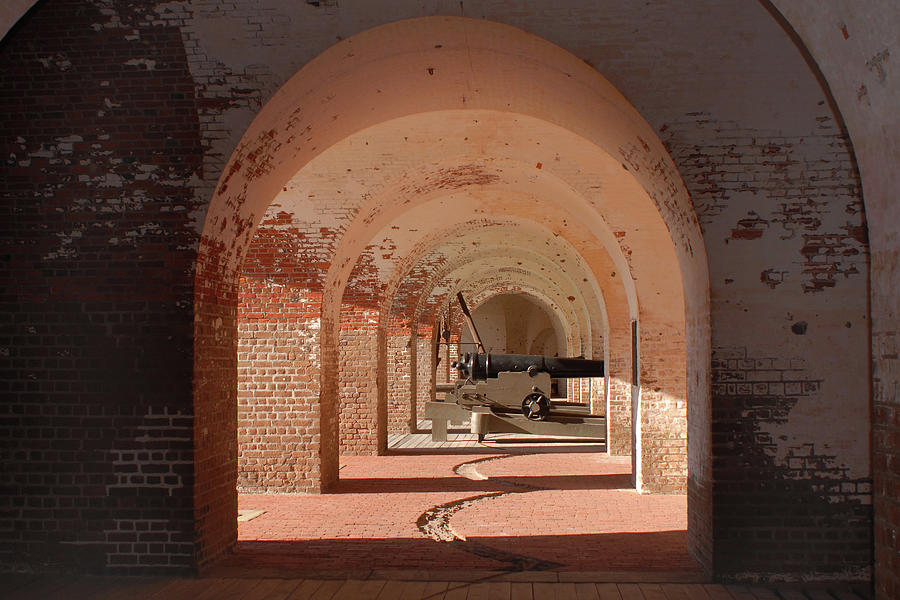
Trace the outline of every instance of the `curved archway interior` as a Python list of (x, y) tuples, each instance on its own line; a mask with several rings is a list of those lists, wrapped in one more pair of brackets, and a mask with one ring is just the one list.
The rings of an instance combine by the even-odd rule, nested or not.
[[(385, 450), (391, 389), (418, 396), (417, 335), (422, 323), (422, 299), (474, 285), (477, 294), (504, 280), (528, 285), (546, 295), (565, 318), (566, 352), (609, 355), (610, 407), (610, 446), (628, 451), (631, 426), (630, 319), (638, 318), (647, 337), (642, 365), (652, 386), (641, 395), (643, 430), (649, 439), (680, 438), (681, 444), (643, 443), (639, 484), (646, 490), (685, 491), (688, 465), (685, 408), (690, 387), (702, 403), (705, 262), (692, 208), (663, 147), (633, 108), (600, 75), (560, 49), (511, 28), (462, 19), (441, 18), (398, 23), (364, 33), (346, 42), (362, 60), (350, 60), (336, 48), (311, 63), (261, 113), (234, 156), (207, 219), (207, 245), (230, 248), (218, 256), (220, 268), (236, 261), (242, 265), (239, 384), (241, 413), (257, 419), (241, 428), (239, 447), (243, 483), (261, 489), (325, 489), (336, 479), (339, 452), (373, 453)], [(397, 97), (409, 84), (407, 71), (424, 60), (442, 72), (427, 91)], [(477, 64), (455, 74), (455, 55), (474, 44), (482, 45)], [(319, 93), (309, 86), (316, 81), (331, 90), (327, 116), (308, 102)], [(398, 36), (408, 48), (384, 54), (383, 36)], [(495, 225), (511, 217), (525, 224), (529, 235)], [(444, 237), (454, 222), (472, 231), (456, 239)], [(525, 82), (548, 92), (537, 102), (524, 92)], [(361, 94), (355, 72), (379, 84)], [(464, 259), (470, 245), (496, 259)], [(685, 348), (692, 335), (700, 361), (690, 362)], [(475, 101), (460, 101), (459, 88), (472, 89)], [(490, 77), (499, 68), (503, 73), (503, 86)], [(266, 427), (275, 414), (282, 427)], [(253, 166), (265, 154), (265, 170)], [(353, 108), (370, 104), (367, 114)]]
[[(897, 589), (890, 544), (898, 520), (890, 460), (896, 453), (896, 204), (897, 77), (892, 63), (899, 15), (873, 0), (591, 2), (532, 0), (470, 4), (431, 2), (64, 2), (9, 0), (0, 11), (0, 31), (30, 9), (6, 34), (0, 52), (4, 113), (4, 315), (0, 360), (4, 367), (7, 502), (6, 559), (44, 566), (48, 557), (89, 570), (134, 574), (203, 568), (235, 544), (235, 482), (249, 489), (325, 490), (337, 480), (342, 423), (367, 422), (354, 448), (379, 451), (389, 403), (432, 392), (435, 331), (457, 290), (479, 302), (501, 291), (528, 291), (561, 317), (569, 347), (606, 358), (610, 453), (633, 453), (646, 489), (689, 489), (691, 547), (709, 571), (726, 578), (868, 578), (874, 541), (880, 594)], [(273, 462), (253, 475), (238, 473), (246, 460)], [(238, 443), (238, 417), (256, 420), (240, 432), (253, 443)]]
[[(532, 354), (540, 354), (552, 356), (568, 356), (569, 352), (561, 323), (556, 315), (525, 293), (504, 293), (491, 298), (472, 309), (472, 316), (487, 351), (497, 353)], [(461, 334), (461, 345), (466, 346), (474, 343), (470, 333), (465, 330)]]

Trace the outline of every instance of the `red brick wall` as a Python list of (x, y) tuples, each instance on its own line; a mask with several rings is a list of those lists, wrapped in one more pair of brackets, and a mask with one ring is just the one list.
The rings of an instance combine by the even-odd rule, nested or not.
[(617, 456), (630, 455), (632, 451), (632, 370), (631, 341), (628, 323), (623, 327), (611, 331), (607, 341), (609, 345), (605, 367), (607, 383), (607, 400), (606, 415), (608, 422), (608, 438), (607, 443), (609, 453)]
[(643, 321), (639, 323), (640, 408), (641, 460), (642, 491), (668, 493), (685, 493), (687, 481), (687, 440), (686, 397), (683, 380), (679, 375), (684, 369), (675, 358), (684, 355), (684, 339), (676, 332), (655, 327), (650, 323)]
[[(715, 568), (720, 574), (771, 569), (773, 561), (780, 561), (783, 569), (796, 572), (807, 569), (810, 562), (839, 566), (868, 565), (871, 560), (871, 478), (850, 478), (829, 450), (811, 443), (798, 443), (788, 448), (783, 460), (776, 459), (776, 441), (766, 429), (774, 423), (782, 422), (800, 399), (817, 396), (822, 381), (810, 378), (805, 360), (749, 356), (745, 348), (716, 348), (713, 357), (713, 442), (717, 449), (712, 469), (715, 485)], [(774, 539), (777, 549), (769, 545)]]
[(237, 475), (237, 410), (237, 359), (237, 307), (238, 297), (237, 274), (230, 270), (221, 248), (202, 239), (196, 269), (194, 308), (194, 432), (194, 536), (195, 540), (194, 559), (196, 566), (202, 568), (230, 550), (236, 540), (235, 516), (237, 509), (237, 494), (235, 486)]
[[(897, 336), (900, 329), (897, 288), (898, 264), (897, 225), (900, 205), (896, 200), (900, 179), (895, 160), (889, 160), (897, 146), (898, 132), (882, 115), (894, 113), (899, 89), (897, 71), (885, 69), (890, 56), (896, 54), (897, 10), (884, 11), (877, 3), (858, 3), (776, 0), (773, 4), (783, 13), (821, 69), (853, 139), (863, 181), (872, 255), (870, 293), (872, 310), (873, 464), (875, 521), (875, 593), (877, 598), (900, 598), (900, 487), (898, 449), (900, 430), (898, 423), (899, 398)], [(804, 18), (810, 9), (815, 11), (816, 18)], [(836, 23), (841, 36), (832, 36)]]
[[(328, 264), (323, 262), (335, 236), (322, 228), (312, 232), (300, 227), (291, 214), (280, 212), (267, 219), (256, 233), (244, 262), (239, 312), (238, 421), (239, 470), (238, 489), (244, 492), (321, 492), (320, 436), (321, 290)], [(370, 308), (377, 303), (370, 265), (364, 259), (355, 269), (342, 307), (339, 347), (339, 439), (341, 455), (369, 455), (377, 452), (376, 417), (377, 311)]]
[[(868, 245), (857, 173), (848, 141), (823, 101), (807, 136), (782, 136), (746, 129), (734, 122), (720, 122), (706, 114), (689, 115), (684, 121), (667, 123), (662, 134), (694, 200), (709, 249), (712, 304), (712, 344), (719, 349), (713, 360), (712, 407), (712, 469), (707, 480), (689, 483), (689, 505), (712, 508), (713, 520), (708, 531), (696, 520), (697, 544), (714, 550), (714, 570), (724, 578), (771, 573), (841, 574), (865, 578), (869, 573), (871, 558), (871, 478), (859, 467), (852, 476), (842, 464), (848, 457), (866, 455), (865, 439), (859, 439), (839, 458), (801, 431), (791, 433), (791, 424), (810, 418), (792, 413), (802, 395), (821, 409), (841, 411), (852, 405), (847, 421), (865, 418), (867, 410), (867, 302)], [(817, 365), (824, 384), (800, 384), (800, 391), (767, 380), (757, 372), (756, 361), (781, 365), (797, 362)], [(843, 360), (823, 366), (829, 358), (828, 344), (797, 346), (809, 349), (789, 351), (809, 326), (811, 332), (853, 340), (842, 344)], [(759, 265), (749, 286), (735, 263), (736, 257), (758, 253), (752, 265)], [(728, 369), (721, 361), (721, 352), (737, 352), (746, 368)], [(806, 472), (793, 466), (808, 449)], [(683, 144), (684, 136), (699, 136), (704, 143)], [(782, 437), (765, 433), (781, 426)], [(723, 380), (734, 375), (748, 380)], [(817, 435), (828, 433), (823, 423)]]
[(373, 455), (377, 453), (377, 340), (376, 331), (378, 319), (375, 311), (359, 309), (345, 303), (342, 307), (340, 339), (340, 455)]
[[(595, 407), (592, 413), (600, 416), (604, 416), (606, 411), (605, 405), (604, 388), (605, 384), (602, 378), (569, 378), (565, 387), (567, 395), (568, 402), (577, 402), (589, 407)], [(561, 393), (565, 390), (560, 390)]]
[(433, 361), (433, 346), (431, 336), (431, 328), (429, 327), (426, 332), (424, 328), (420, 328), (417, 340), (416, 381), (416, 399), (415, 397), (417, 415), (419, 419), (423, 419), (425, 403), (431, 401), (432, 382), (431, 369)]
[(243, 263), (238, 314), (238, 490), (244, 492), (316, 492), (321, 490), (319, 455), (319, 398), (321, 278), (325, 269), (301, 250), (305, 245), (304, 233), (289, 225), (282, 215), (262, 224), (251, 244)]
[(460, 311), (455, 311), (453, 315), (453, 322), (447, 325), (451, 332), (448, 345), (447, 340), (441, 339), (439, 351), (440, 361), (436, 366), (435, 373), (435, 383), (447, 383), (456, 381), (458, 378), (458, 372), (450, 367), (451, 363), (459, 359), (460, 355), (466, 352), (472, 352), (474, 347), (468, 346), (461, 350), (459, 346), (461, 328), (465, 326)]
[[(190, 214), (199, 208), (187, 181), (197, 174), (201, 152), (195, 102), (176, 14), (147, 21), (143, 7), (122, 7), (119, 23), (113, 23), (91, 4), (65, 0), (41, 4), (4, 40), (0, 57), (0, 263), (0, 397), (3, 448), (0, 472), (0, 561), (41, 565), (72, 564), (87, 572), (147, 573), (189, 569), (194, 561), (192, 400), (190, 358), (192, 351), (192, 270), (198, 237)], [(128, 41), (139, 32), (140, 42)]]
[[(885, 598), (896, 598), (900, 593), (900, 405), (896, 400), (896, 391), (887, 387), (888, 374), (876, 370), (876, 386), (873, 425), (873, 462), (875, 499), (874, 504), (875, 517), (874, 534), (875, 541), (876, 583), (879, 594)], [(879, 334), (875, 348), (876, 355), (882, 365), (895, 363), (897, 359), (898, 334)]]
[(415, 427), (411, 405), (411, 358), (410, 335), (408, 329), (400, 327), (390, 327), (387, 334), (388, 400), (388, 434), (408, 433)]
[(245, 276), (241, 282), (241, 303), (239, 308), (238, 381), (238, 490), (245, 493), (319, 491), (318, 403), (319, 399), (318, 316), (313, 309), (315, 301), (303, 296), (305, 290), (284, 286), (272, 286), (264, 278), (250, 275), (245, 267)]

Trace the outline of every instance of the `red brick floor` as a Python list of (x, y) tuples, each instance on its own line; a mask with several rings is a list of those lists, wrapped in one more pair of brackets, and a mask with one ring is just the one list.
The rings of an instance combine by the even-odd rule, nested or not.
[[(674, 495), (640, 495), (630, 488), (630, 459), (577, 451), (553, 452), (546, 448), (503, 450), (493, 453), (486, 447), (484, 453), (343, 458), (337, 493), (322, 495), (240, 495), (240, 510), (263, 509), (266, 513), (240, 525), (237, 551), (222, 567), (262, 567), (323, 571), (388, 569), (503, 571), (654, 571), (699, 573), (699, 568), (686, 552), (686, 497)], [(456, 540), (444, 543), (427, 537), (417, 524), (427, 510), (443, 506), (449, 510), (445, 528)], [(453, 469), (464, 463), (471, 463), (457, 474)]]

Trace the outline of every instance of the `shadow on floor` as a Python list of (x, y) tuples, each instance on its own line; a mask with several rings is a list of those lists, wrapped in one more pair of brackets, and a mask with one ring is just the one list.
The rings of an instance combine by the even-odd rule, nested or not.
[[(701, 570), (688, 554), (686, 546), (686, 530), (657, 532), (472, 538), (457, 542), (441, 542), (420, 538), (287, 540), (281, 541), (239, 541), (234, 552), (212, 568), (210, 576), (259, 577), (263, 573), (276, 572), (285, 577), (301, 577), (308, 573), (347, 572), (363, 573), (386, 570), (508, 572), (674, 572), (700, 578)], [(519, 560), (510, 561), (512, 555)]]
[(611, 474), (607, 475), (541, 476), (510, 476), (494, 477), (480, 482), (459, 477), (432, 478), (428, 477), (400, 478), (347, 478), (339, 480), (330, 492), (338, 494), (383, 493), (460, 492), (476, 492), (509, 491), (511, 486), (536, 490), (544, 489), (563, 490), (596, 490), (633, 489), (630, 474)]

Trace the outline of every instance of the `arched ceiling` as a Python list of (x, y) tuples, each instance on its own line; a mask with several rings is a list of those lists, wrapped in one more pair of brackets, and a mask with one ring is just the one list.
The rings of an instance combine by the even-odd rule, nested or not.
[[(526, 290), (510, 287), (510, 289), (497, 289), (475, 296), (476, 305), (472, 307), (472, 316), (484, 343), (488, 351), (530, 354), (535, 341), (552, 339), (552, 353), (541, 352), (540, 354), (577, 355), (580, 349), (570, 344), (566, 332), (566, 327), (557, 314), (541, 297)], [(462, 341), (468, 341), (467, 331), (463, 330), (460, 336)]]
[(461, 225), (459, 235), (444, 237), (420, 255), (412, 255), (414, 266), (391, 276), (391, 281), (398, 281), (396, 294), (385, 293), (386, 302), (393, 300), (392, 306), (397, 313), (418, 319), (422, 300), (435, 292), (435, 287), (440, 286), (448, 279), (465, 279), (473, 271), (475, 264), (495, 264), (499, 266), (516, 266), (542, 273), (556, 282), (556, 287), (565, 291), (566, 297), (578, 298), (582, 303), (585, 296), (599, 297), (599, 289), (591, 285), (593, 274), (575, 249), (558, 236), (528, 221), (499, 221), (490, 226), (478, 221), (467, 221)]
[[(605, 323), (623, 340), (630, 320), (640, 317), (646, 335), (663, 336), (675, 351), (648, 353), (644, 365), (660, 364), (653, 393), (683, 400), (708, 368), (708, 267), (698, 220), (677, 169), (657, 136), (631, 104), (594, 69), (562, 49), (521, 30), (474, 19), (439, 17), (394, 22), (359, 34), (332, 47), (299, 71), (260, 111), (226, 166), (207, 214), (201, 245), (205, 278), (213, 268), (232, 278), (256, 234), (290, 231), (317, 262), (314, 293), (320, 294), (321, 398), (336, 398), (342, 311), (381, 307), (377, 346), (379, 378), (385, 381), (387, 316), (396, 291), (406, 284), (405, 297), (431, 298), (433, 290), (468, 290), (477, 298), (517, 288), (543, 298), (569, 328), (570, 351), (589, 355)], [(470, 244), (498, 250), (487, 260), (471, 259), (431, 278), (465, 246), (450, 240), (472, 225)], [(323, 447), (332, 447), (337, 436), (332, 406), (323, 403)], [(524, 235), (497, 236), (499, 223), (518, 223)], [(683, 352), (687, 336), (698, 360), (691, 362)], [(694, 395), (701, 397), (709, 390), (699, 386)]]
[[(680, 302), (661, 301), (664, 291), (680, 288), (677, 270), (661, 268), (660, 255), (669, 254), (670, 265), (675, 260), (665, 227), (628, 167), (585, 139), (563, 129), (524, 116), (468, 110), (418, 114), (378, 124), (335, 144), (295, 174), (269, 207), (264, 222), (288, 221), (301, 230), (333, 232), (332, 264), (333, 284), (340, 285), (346, 275), (355, 294), (376, 280), (392, 294), (394, 289), (407, 288), (401, 293), (410, 296), (419, 277), (458, 254), (464, 246), (486, 249), (493, 245), (522, 246), (547, 257), (552, 262), (542, 268), (557, 270), (587, 288), (622, 286), (633, 315), (638, 309), (632, 276), (636, 267), (646, 271), (644, 309), (674, 313), (683, 312)], [(501, 220), (534, 224), (505, 240), (491, 228)], [(604, 314), (593, 311), (602, 323)], [(642, 248), (635, 257), (632, 246)], [(581, 300), (583, 293), (569, 293)]]
[[(466, 281), (464, 286), (459, 288), (471, 301), (471, 308), (473, 312), (492, 298), (503, 295), (521, 295), (530, 297), (547, 314), (558, 324), (567, 352), (571, 355), (591, 356), (595, 341), (591, 336), (591, 325), (590, 316), (580, 312), (547, 286), (544, 279), (532, 273), (523, 272), (518, 269), (501, 267), (493, 270), (486, 268)], [(602, 334), (597, 340), (602, 340)]]
[[(703, 259), (695, 217), (664, 150), (638, 114), (596, 72), (559, 49), (518, 31), (466, 19), (407, 20), (365, 32), (308, 64), (260, 114), (219, 187), (217, 197), (243, 214), (234, 221), (213, 204), (206, 227), (225, 242), (229, 229), (240, 236), (225, 245), (241, 255), (270, 185), (283, 179), (270, 211), (290, 213), (299, 229), (332, 232), (335, 242), (326, 249), (333, 254), (323, 293), (339, 297), (366, 246), (412, 248), (418, 239), (399, 229), (389, 245), (374, 238), (419, 204), (435, 203), (421, 227), (428, 230), (467, 213), (491, 217), (516, 211), (568, 240), (592, 266), (605, 260), (602, 271), (622, 273), (633, 314), (637, 312), (636, 291), (623, 276), (640, 271), (641, 310), (665, 320), (684, 321), (680, 260)], [(317, 84), (335, 91), (317, 103), (302, 94)], [(323, 318), (334, 323), (336, 304), (326, 300)], [(476, 66), (464, 60), (474, 43), (479, 46)], [(379, 56), (388, 37), (395, 46), (391, 54)], [(537, 79), (542, 77), (540, 98), (532, 93)], [(706, 288), (701, 285), (699, 301), (705, 305)], [(354, 111), (360, 104), (372, 107), (369, 111)], [(370, 125), (353, 130), (353, 123)]]
[[(532, 295), (541, 299), (548, 309), (554, 312), (565, 325), (568, 340), (581, 340), (588, 346), (590, 342), (591, 325), (597, 326), (598, 315), (589, 313), (584, 298), (572, 296), (578, 291), (572, 291), (560, 286), (560, 282), (555, 280), (552, 275), (529, 266), (523, 267), (497, 256), (489, 256), (472, 262), (451, 272), (443, 281), (448, 291), (434, 299), (436, 305), (445, 308), (448, 303), (455, 303), (456, 292), (462, 292), (473, 310), (482, 300), (481, 295), (513, 290), (529, 291)], [(423, 293), (423, 298), (427, 301), (430, 297)]]

